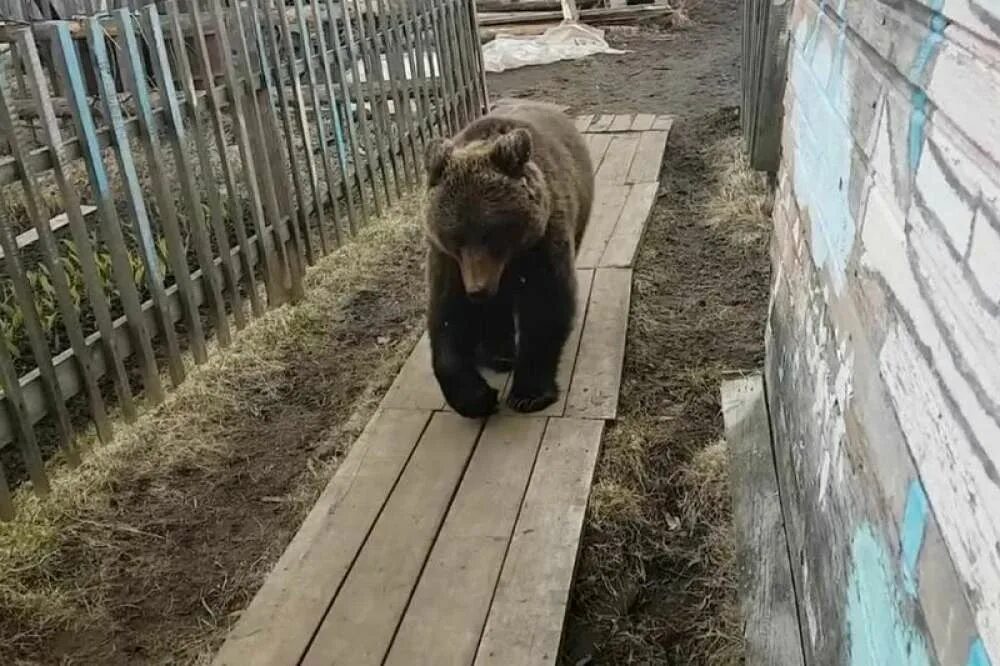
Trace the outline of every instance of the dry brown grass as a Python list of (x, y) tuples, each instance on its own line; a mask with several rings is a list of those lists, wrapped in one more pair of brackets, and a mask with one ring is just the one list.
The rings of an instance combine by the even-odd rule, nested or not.
[(422, 257), (417, 198), (411, 198), (360, 233), (358, 239), (322, 260), (307, 276), (307, 297), (301, 304), (279, 308), (248, 326), (229, 350), (219, 350), (158, 408), (148, 411), (133, 425), (119, 425), (113, 444), (94, 447), (78, 469), (50, 463), (55, 492), (45, 500), (19, 492), (17, 521), (0, 525), (0, 663), (190, 663), (210, 653), (238, 611), (247, 603), (363, 425), (415, 341), (423, 320)]
[(723, 375), (733, 370), (757, 367), (763, 358), (763, 329), (768, 293), (768, 195), (762, 178), (749, 172), (739, 147), (735, 114), (726, 109), (674, 127), (661, 180), (664, 195), (655, 207), (636, 269), (619, 419), (608, 429), (597, 468), (573, 596), (562, 663), (567, 665), (688, 664), (700, 666), (734, 666), (742, 660), (726, 449), (722, 436), (719, 389)]

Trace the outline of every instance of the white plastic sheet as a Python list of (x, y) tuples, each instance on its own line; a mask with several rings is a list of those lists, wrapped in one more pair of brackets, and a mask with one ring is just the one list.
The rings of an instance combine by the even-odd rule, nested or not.
[(522, 37), (499, 35), (492, 41), (484, 45), (482, 49), (485, 69), (489, 72), (499, 72), (531, 65), (542, 65), (564, 60), (575, 60), (597, 54), (622, 54), (627, 52), (610, 47), (604, 38), (604, 31), (593, 27), (577, 23), (565, 23), (549, 29), (542, 36)]

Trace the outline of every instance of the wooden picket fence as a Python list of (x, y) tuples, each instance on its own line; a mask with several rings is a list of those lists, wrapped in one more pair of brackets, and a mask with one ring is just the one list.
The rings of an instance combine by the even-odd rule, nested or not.
[(71, 464), (79, 459), (76, 433), (90, 421), (102, 442), (112, 439), (111, 406), (132, 420), (139, 396), (154, 404), (164, 399), (161, 364), (174, 387), (185, 379), (184, 349), (202, 364), (211, 333), (223, 348), (250, 318), (301, 295), (304, 267), (342, 243), (421, 179), (423, 147), (432, 137), (453, 132), (488, 108), (474, 0), (287, 0), (243, 0), (226, 5), (220, 0), (168, 0), (136, 11), (122, 9), (79, 20), (0, 25), (0, 41), (10, 47), (0, 80), (0, 368), (0, 519), (12, 518), (11, 487), (24, 478), (42, 495), (50, 488), (43, 461), (58, 446)]

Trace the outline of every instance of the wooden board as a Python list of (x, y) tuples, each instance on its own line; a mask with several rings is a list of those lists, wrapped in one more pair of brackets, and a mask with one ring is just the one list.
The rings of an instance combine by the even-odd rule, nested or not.
[(575, 121), (576, 128), (580, 133), (585, 132), (591, 123), (594, 117), (593, 114), (587, 114), (589, 115), (578, 116)]
[(673, 124), (673, 116), (665, 115), (659, 115), (654, 121), (651, 129), (656, 130), (669, 131)]
[(624, 356), (631, 287), (632, 270), (623, 268), (600, 268), (595, 271), (593, 287), (565, 412), (567, 416), (598, 419), (614, 419), (617, 414), (618, 397)]
[(626, 184), (635, 153), (639, 143), (639, 136), (634, 133), (614, 135), (603, 162), (597, 172), (596, 178), (600, 185), (619, 185)]
[(614, 132), (624, 132), (629, 131), (632, 125), (634, 116), (628, 114), (623, 115), (616, 115), (614, 120), (609, 128), (609, 131)]
[(745, 378), (723, 382), (721, 389), (723, 414), (730, 459), (731, 488), (734, 501), (734, 517), (740, 573), (740, 587), (746, 664), (792, 665), (804, 663), (796, 611), (796, 604), (771, 442), (770, 429), (761, 376), (755, 374)]
[(594, 205), (591, 213), (591, 217), (577, 254), (576, 263), (576, 268), (596, 268), (599, 264), (609, 240), (613, 234), (631, 188), (627, 186), (599, 186), (596, 191)]
[(642, 133), (628, 174), (625, 182), (635, 183), (658, 182), (669, 133), (668, 131), (656, 130)]
[(596, 174), (603, 161), (612, 137), (606, 134), (587, 134), (587, 143), (591, 158), (593, 172)]
[(381, 405), (386, 408), (439, 410), (445, 407), (444, 397), (433, 373), (429, 335), (426, 330), (419, 340), (391, 386)]
[(475, 661), (476, 666), (498, 666), (555, 664), (557, 661), (565, 613), (577, 557), (579, 541), (603, 429), (603, 421), (555, 418), (549, 421), (509, 548)]
[(656, 118), (655, 114), (648, 114), (642, 113), (636, 115), (631, 127), (631, 131), (643, 131), (650, 130)]
[(472, 664), (512, 533), (546, 424), (545, 417), (501, 416), (489, 420), (423, 572), (386, 661), (387, 666)]
[(472, 451), (482, 425), (480, 421), (445, 413), (437, 413), (433, 417), (329, 611), (320, 626), (302, 662), (303, 666), (342, 664), (353, 666), (380, 664), (385, 657), (392, 638)]
[(603, 132), (608, 130), (614, 121), (615, 116), (612, 114), (602, 114), (595, 119), (587, 129), (588, 132)]
[(629, 267), (633, 266), (637, 251), (659, 189), (657, 181), (632, 186), (613, 232), (607, 243), (599, 263), (603, 267)]
[(296, 663), (328, 608), (427, 424), (430, 414), (421, 411), (385, 410), (377, 413), (356, 442), (254, 599), (242, 616), (213, 662), (214, 666), (244, 666), (248, 664), (283, 666)]

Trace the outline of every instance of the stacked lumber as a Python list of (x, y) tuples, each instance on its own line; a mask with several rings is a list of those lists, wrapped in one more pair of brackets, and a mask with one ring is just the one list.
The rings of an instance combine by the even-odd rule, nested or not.
[(571, 17), (584, 23), (606, 25), (629, 23), (670, 15), (672, 11), (669, 5), (660, 0), (647, 4), (625, 5), (621, 0), (610, 0), (611, 6), (597, 6), (601, 0), (503, 0), (476, 0), (479, 25), (483, 39), (492, 39), (499, 31), (508, 34), (539, 34), (549, 27)]

